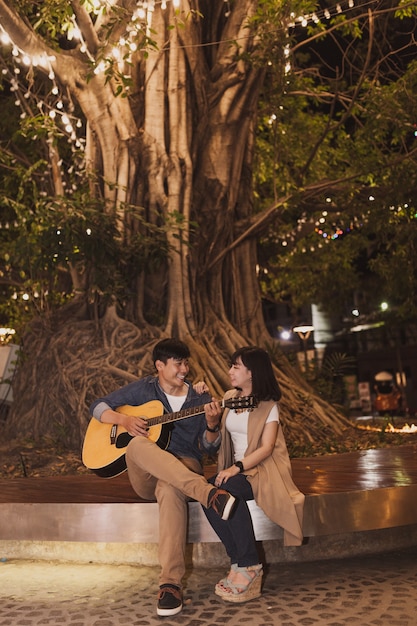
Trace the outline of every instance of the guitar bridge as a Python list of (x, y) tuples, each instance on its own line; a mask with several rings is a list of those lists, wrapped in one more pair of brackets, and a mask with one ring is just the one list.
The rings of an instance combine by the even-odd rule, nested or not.
[(110, 443), (111, 445), (115, 445), (117, 436), (117, 425), (115, 424), (113, 424), (111, 429), (110, 432)]

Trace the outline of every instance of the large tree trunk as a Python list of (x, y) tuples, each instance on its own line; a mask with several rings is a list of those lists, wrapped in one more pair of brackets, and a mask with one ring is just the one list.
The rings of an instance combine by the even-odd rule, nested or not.
[[(103, 211), (117, 211), (121, 240), (128, 238), (124, 208), (126, 202), (143, 207), (148, 223), (165, 224), (170, 253), (165, 269), (159, 276), (138, 272), (132, 281), (132, 297), (124, 308), (113, 306), (95, 323), (72, 314), (78, 301), (54, 319), (36, 321), (27, 332), (23, 346), (24, 358), (19, 368), (14, 388), (15, 401), (7, 428), (9, 433), (40, 437), (47, 433), (79, 446), (87, 423), (87, 406), (95, 397), (152, 370), (150, 349), (161, 336), (177, 335), (189, 344), (193, 355), (192, 365), (195, 378), (207, 380), (214, 394), (220, 396), (228, 386), (228, 358), (237, 347), (250, 342), (264, 346), (272, 342), (264, 326), (256, 269), (256, 240), (245, 239), (233, 250), (233, 242), (243, 233), (252, 213), (252, 154), (258, 96), (264, 69), (247, 61), (257, 44), (247, 21), (257, 7), (256, 0), (241, 0), (232, 4), (227, 17), (224, 0), (181, 2), (182, 13), (176, 17), (171, 2), (164, 11), (159, 2), (154, 6), (152, 26), (157, 49), (132, 54), (130, 72), (134, 83), (128, 98), (117, 97), (115, 81), (98, 72), (89, 77), (90, 67), (80, 49), (54, 54), (8, 6), (0, 0), (0, 18), (18, 47), (30, 53), (44, 49), (50, 56), (54, 73), (80, 105), (87, 123), (87, 166), (95, 175), (92, 192), (103, 198)], [(277, 363), (277, 374), (283, 389), (282, 418), (289, 439), (306, 443), (347, 427), (344, 418), (313, 395), (281, 355)], [(92, 57), (102, 44), (106, 55), (111, 53), (105, 16), (93, 23), (77, 2), (72, 2)], [(151, 324), (148, 311), (159, 308), (161, 325)], [(136, 8), (136, 2), (123, 2), (128, 14)], [(125, 31), (120, 23), (113, 27), (121, 34)], [(203, 17), (190, 10), (199, 9)]]

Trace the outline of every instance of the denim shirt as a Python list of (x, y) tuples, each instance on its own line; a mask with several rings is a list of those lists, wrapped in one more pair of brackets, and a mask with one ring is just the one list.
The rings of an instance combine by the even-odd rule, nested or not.
[[(221, 440), (220, 435), (213, 443), (209, 443), (205, 438), (206, 422), (203, 405), (210, 402), (213, 398), (207, 393), (199, 394), (195, 392), (190, 381), (186, 380), (188, 387), (188, 393), (180, 410), (202, 406), (202, 414), (172, 422), (167, 427), (172, 428), (171, 435), (167, 450), (176, 456), (193, 458), (201, 462), (203, 453), (214, 455), (218, 450)], [(116, 390), (103, 397), (96, 400), (90, 405), (90, 414), (100, 421), (102, 413), (109, 408), (114, 410), (123, 405), (139, 406), (153, 400), (159, 400), (164, 407), (160, 414), (173, 412), (168, 400), (159, 383), (158, 377), (150, 375)]]

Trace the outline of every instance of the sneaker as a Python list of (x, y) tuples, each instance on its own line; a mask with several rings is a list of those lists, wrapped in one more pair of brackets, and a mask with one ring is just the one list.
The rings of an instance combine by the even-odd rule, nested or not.
[(171, 616), (180, 613), (183, 605), (181, 588), (175, 585), (168, 584), (164, 584), (160, 586), (158, 598), (157, 611), (157, 615), (162, 616)]
[(234, 511), (235, 507), (237, 503), (236, 498), (226, 491), (221, 489), (213, 489), (209, 497), (208, 504), (208, 508), (212, 508), (223, 520), (228, 520), (232, 515)]

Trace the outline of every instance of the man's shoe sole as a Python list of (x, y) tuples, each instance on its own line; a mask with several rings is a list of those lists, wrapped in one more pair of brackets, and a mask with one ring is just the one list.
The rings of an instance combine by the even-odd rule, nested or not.
[(227, 521), (231, 515), (235, 507), (236, 503), (236, 499), (234, 496), (230, 495), (230, 497), (222, 513), (222, 514), (221, 518), (225, 521)]
[(157, 615), (160, 616), (170, 616), (175, 615), (181, 612), (183, 607), (182, 603), (181, 606), (171, 609), (161, 609), (157, 607)]

